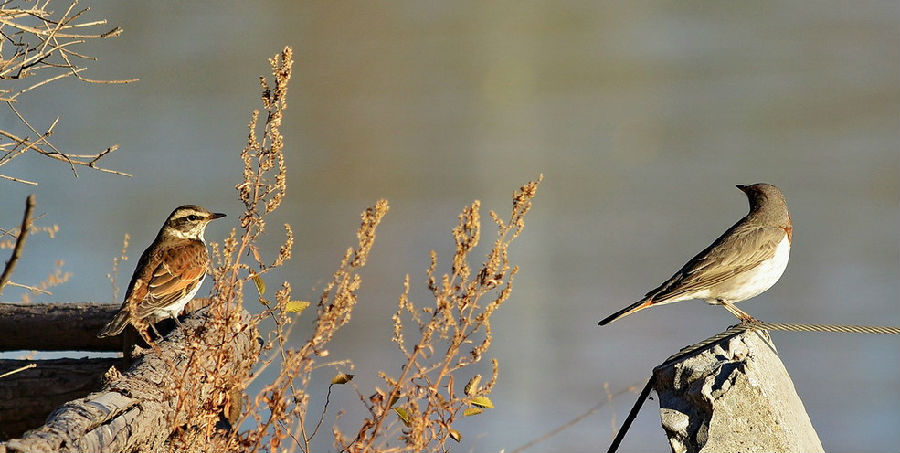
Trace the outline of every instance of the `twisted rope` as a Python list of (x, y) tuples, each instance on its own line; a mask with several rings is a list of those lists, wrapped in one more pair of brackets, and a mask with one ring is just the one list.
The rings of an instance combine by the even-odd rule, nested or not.
[[(668, 365), (724, 339), (747, 331), (764, 330), (830, 333), (881, 334), (900, 334), (900, 327), (884, 326), (818, 324), (783, 323), (769, 323), (754, 320), (749, 322), (745, 322), (732, 326), (727, 329), (700, 342), (681, 349), (678, 353), (674, 354), (657, 366), (654, 370)], [(648, 396), (655, 382), (655, 372), (651, 376), (622, 425), (617, 435), (608, 449), (608, 453), (615, 453)]]
[(784, 323), (772, 323), (757, 321), (741, 324), (748, 326), (746, 330), (761, 330), (793, 331), (802, 332), (827, 332), (846, 333), (869, 334), (900, 334), (900, 327), (886, 326), (851, 325), (833, 324), (806, 324)]

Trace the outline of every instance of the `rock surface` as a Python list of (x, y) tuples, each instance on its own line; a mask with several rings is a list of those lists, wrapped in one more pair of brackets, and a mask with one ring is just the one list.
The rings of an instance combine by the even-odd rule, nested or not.
[(688, 357), (654, 370), (655, 382), (654, 389), (659, 397), (662, 425), (667, 434), (673, 452), (823, 452), (823, 447), (788, 374), (778, 356), (774, 345), (765, 331), (748, 331), (727, 338)]

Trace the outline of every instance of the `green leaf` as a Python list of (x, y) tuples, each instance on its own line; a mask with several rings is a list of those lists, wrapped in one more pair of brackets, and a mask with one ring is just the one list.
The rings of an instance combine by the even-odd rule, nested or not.
[(406, 408), (400, 407), (396, 408), (394, 408), (395, 412), (396, 412), (403, 423), (408, 427), (410, 426), (410, 416), (409, 412)]
[(482, 408), (494, 408), (492, 401), (488, 397), (484, 396), (480, 396), (472, 399), (470, 403), (474, 406)]
[(262, 295), (265, 293), (266, 289), (266, 285), (263, 279), (258, 275), (253, 275), (251, 278), (254, 282), (257, 288), (259, 294)]
[(331, 385), (340, 385), (345, 384), (353, 379), (354, 375), (350, 374), (350, 375), (343, 373), (339, 373), (331, 379)]
[(458, 442), (461, 442), (462, 437), (460, 432), (454, 429), (450, 429), (449, 432), (449, 437), (454, 440)]
[(471, 408), (466, 408), (463, 412), (463, 416), (467, 417), (479, 414), (483, 412), (483, 409), (476, 407), (469, 407)]
[(295, 313), (301, 313), (312, 304), (306, 301), (290, 301), (286, 304), (285, 311)]

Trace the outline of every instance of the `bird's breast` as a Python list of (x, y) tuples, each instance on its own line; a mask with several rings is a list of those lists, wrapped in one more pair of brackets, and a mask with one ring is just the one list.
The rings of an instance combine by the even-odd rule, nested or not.
[(771, 288), (780, 278), (787, 266), (789, 259), (790, 246), (791, 242), (789, 236), (785, 235), (776, 248), (774, 255), (754, 268), (741, 273), (716, 296), (732, 302), (738, 302), (749, 299)]

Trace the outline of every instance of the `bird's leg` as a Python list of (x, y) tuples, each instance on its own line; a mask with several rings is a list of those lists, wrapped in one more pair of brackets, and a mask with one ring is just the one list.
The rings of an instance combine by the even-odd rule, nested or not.
[(184, 324), (180, 321), (175, 313), (170, 313), (170, 316), (173, 321), (174, 321), (178, 328), (184, 328)]
[(732, 303), (728, 301), (723, 300), (719, 300), (719, 303), (726, 309), (733, 314), (743, 323), (757, 322), (755, 321), (757, 320), (747, 313), (739, 309)]
[(152, 323), (149, 323), (150, 328), (152, 329), (157, 339), (159, 339), (163, 338), (162, 336), (156, 328), (154, 323), (150, 322)]

